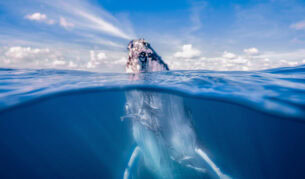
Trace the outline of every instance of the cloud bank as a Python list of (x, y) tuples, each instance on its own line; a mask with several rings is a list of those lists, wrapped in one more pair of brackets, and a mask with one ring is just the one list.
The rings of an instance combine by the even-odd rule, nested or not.
[[(203, 55), (198, 55), (203, 53), (196, 49), (195, 54), (192, 46), (193, 45), (188, 44), (181, 46), (183, 50), (175, 53), (164, 58), (164, 60), (168, 62), (170, 68), (174, 70), (197, 70), (201, 69), (206, 70), (231, 71), (241, 71), (260, 70), (279, 67), (288, 66), (295, 66), (305, 64), (305, 49), (296, 50), (291, 52), (261, 52), (256, 48), (252, 48), (244, 49), (243, 53), (237, 54), (231, 52), (225, 51), (220, 56), (212, 57), (207, 57)], [(189, 48), (184, 48), (186, 46)]]
[(0, 48), (0, 66), (10, 68), (25, 68), (38, 69), (43, 68), (66, 69), (81, 70), (101, 72), (124, 72), (124, 66), (126, 61), (125, 54), (126, 53), (109, 51), (93, 50), (67, 49), (64, 52), (58, 49), (44, 48), (36, 48), (28, 47), (15, 46), (11, 47), (4, 47)]
[[(17, 46), (10, 47), (4, 47), (0, 48), (0, 66), (12, 68), (50, 68), (65, 69), (82, 70), (100, 72), (124, 72), (125, 66), (127, 59), (127, 51), (117, 51), (78, 49), (65, 49), (65, 51), (55, 48), (37, 48)], [(171, 70), (198, 70), (239, 71), (261, 70), (266, 69), (287, 66), (295, 66), (305, 64), (305, 49), (296, 50), (292, 52), (283, 53), (275, 52), (262, 52), (255, 48), (244, 49), (242, 53), (238, 54), (231, 52), (225, 51), (217, 57), (206, 57), (203, 52), (202, 52), (189, 43), (180, 47), (180, 50), (174, 53), (163, 56), (164, 61), (168, 64)]]

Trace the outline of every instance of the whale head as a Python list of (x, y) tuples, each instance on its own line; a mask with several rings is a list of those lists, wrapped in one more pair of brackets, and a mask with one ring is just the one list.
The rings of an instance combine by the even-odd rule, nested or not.
[(169, 70), (167, 64), (165, 64), (161, 58), (154, 50), (148, 42), (147, 42), (143, 39), (140, 39), (136, 40), (132, 40), (128, 45), (128, 60), (126, 66), (126, 72), (131, 73), (149, 72), (158, 71), (164, 71)]

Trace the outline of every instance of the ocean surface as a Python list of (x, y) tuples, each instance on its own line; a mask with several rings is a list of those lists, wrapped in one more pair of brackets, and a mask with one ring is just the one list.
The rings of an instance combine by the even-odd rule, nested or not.
[[(145, 73), (137, 75), (122, 73), (96, 73), (80, 71), (16, 69), (0, 69), (0, 178), (123, 178), (132, 154), (138, 143), (134, 138), (132, 121), (123, 119), (126, 114), (126, 93), (133, 91), (158, 95), (179, 97), (190, 115), (192, 127), (196, 137), (197, 144), (213, 163), (212, 167), (206, 167), (207, 173), (216, 167), (229, 178), (305, 178), (305, 65), (294, 67), (280, 68), (261, 71), (241, 72), (237, 71), (229, 72), (203, 71), (176, 71)], [(133, 178), (161, 178), (154, 171), (149, 169), (142, 160), (148, 160), (140, 157), (139, 162), (135, 163), (131, 170)], [(212, 175), (188, 174), (196, 171), (184, 168), (182, 164), (175, 172), (174, 178), (216, 178)], [(155, 135), (151, 131), (149, 135)]]

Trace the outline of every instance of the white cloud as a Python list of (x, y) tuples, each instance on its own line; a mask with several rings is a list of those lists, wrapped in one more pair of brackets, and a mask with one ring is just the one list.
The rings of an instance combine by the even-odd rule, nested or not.
[[(127, 60), (127, 52), (99, 50), (86, 50), (78, 48), (72, 49), (67, 49), (63, 52), (62, 50), (54, 48), (35, 48), (27, 46), (24, 47), (20, 46), (14, 46), (10, 47), (0, 47), (0, 67), (17, 68), (47, 68), (70, 69), (84, 70), (100, 72), (124, 72), (124, 68)], [(234, 54), (226, 51), (226, 55), (217, 57), (208, 57), (197, 55), (196, 57), (188, 58), (176, 57), (174, 53), (169, 57), (164, 56), (163, 60), (168, 63), (171, 70), (195, 70), (199, 69), (229, 71), (236, 70), (240, 71), (257, 70), (280, 67), (300, 65), (305, 63), (305, 48), (291, 52), (284, 53), (268, 52), (261, 52), (257, 55), (238, 54), (230, 55), (227, 54)], [(191, 56), (185, 55), (187, 57)]]
[(97, 54), (97, 59), (100, 60), (106, 59), (106, 54), (102, 52), (101, 52)]
[(131, 39), (131, 37), (130, 36), (126, 34), (118, 28), (116, 27), (112, 24), (99, 17), (84, 11), (79, 10), (75, 9), (74, 13), (90, 22), (91, 24), (86, 27), (90, 28), (105, 32), (106, 33), (115, 36), (126, 39)]
[(8, 49), (8, 50), (5, 54), (5, 55), (13, 60), (14, 59), (21, 59), (25, 58), (32, 57), (38, 54), (43, 54), (48, 53), (51, 51), (48, 48), (44, 49), (34, 48), (28, 47), (24, 47), (16, 46)]
[(290, 28), (297, 30), (305, 30), (305, 20), (301, 21), (300, 21), (291, 25)]
[(61, 65), (65, 65), (66, 63), (66, 61), (62, 60), (55, 60), (53, 63), (54, 66)]
[(258, 50), (249, 50), (250, 54), (256, 52), (255, 55), (243, 54), (236, 54), (226, 51), (219, 57), (210, 57), (198, 56), (192, 59), (186, 58), (177, 58), (175, 54), (162, 58), (169, 64), (170, 70), (206, 70), (229, 71), (239, 71), (260, 70), (280, 67), (295, 66), (300, 65), (305, 63), (305, 49), (296, 50), (291, 52), (281, 53), (277, 52), (262, 52), (258, 53)]
[[(30, 63), (32, 60), (28, 57), (20, 57), (22, 63), (13, 63), (17, 58), (10, 59), (6, 54), (9, 47), (20, 47), (25, 48), (32, 47), (42, 47), (39, 49), (49, 48), (51, 51), (55, 50), (58, 55), (64, 58), (67, 64), (61, 65), (57, 62), (53, 63), (54, 55), (50, 58), (51, 54), (37, 57), (41, 61), (35, 60), (37, 63), (33, 64), (33, 68), (53, 67), (55, 65), (60, 68), (69, 68), (86, 69), (87, 64), (90, 59), (89, 52), (89, 48), (100, 49), (107, 51), (113, 50), (115, 54), (125, 52), (128, 41), (135, 36), (132, 27), (132, 23), (129, 23), (128, 13), (123, 19), (117, 12), (114, 16), (108, 12), (95, 2), (84, 0), (67, 0), (63, 1), (59, 0), (46, 1), (42, 0), (34, 0), (36, 1), (21, 2), (20, 6), (15, 6), (15, 3), (9, 1), (3, 2), (3, 8), (10, 12), (15, 16), (23, 18), (25, 22), (35, 26), (35, 28), (28, 28), (25, 32), (23, 28), (14, 28), (10, 25), (7, 25), (8, 21), (0, 22), (4, 24), (0, 31), (0, 51), (6, 45), (6, 49), (0, 56), (0, 60), (4, 61), (12, 67), (27, 67), (31, 68)], [(75, 49), (80, 48), (82, 59), (75, 61), (79, 56), (74, 53), (66, 54), (71, 49)], [(108, 66), (101, 63), (98, 65), (90, 65), (96, 67), (89, 70), (95, 70), (102, 69), (102, 71), (106, 70), (103, 66)], [(110, 56), (107, 52), (107, 57), (113, 58), (113, 63), (117, 63), (118, 60), (122, 58), (122, 55), (115, 57), (116, 55)], [(121, 68), (122, 64), (117, 64), (113, 69), (117, 71)], [(99, 59), (104, 58), (102, 54), (96, 54)], [(52, 28), (46, 28), (45, 24), (53, 25)], [(49, 66), (43, 65), (43, 61), (48, 61)], [(18, 52), (23, 56), (25, 53)], [(107, 70), (111, 72), (110, 66)]]
[(37, 12), (35, 13), (26, 15), (25, 18), (32, 21), (37, 21), (46, 23), (51, 25), (55, 23), (55, 21), (51, 19), (48, 19), (48, 18), (46, 14), (39, 13), (41, 12)]
[(249, 55), (257, 55), (259, 52), (260, 51), (256, 48), (247, 48), (249, 49), (244, 49), (244, 52)]
[(202, 21), (200, 15), (202, 11), (207, 5), (208, 4), (204, 1), (195, 1), (197, 2), (192, 2), (191, 14), (190, 15), (190, 20), (192, 23), (192, 25), (190, 27), (190, 32), (194, 32), (200, 30), (201, 27), (202, 29)]
[(74, 61), (70, 61), (68, 65), (69, 68), (73, 68), (72, 69), (77, 67), (78, 65), (73, 62)]
[(2, 48), (0, 52), (0, 66), (10, 67), (15, 68), (46, 68), (44, 67), (49, 68), (60, 64), (59, 60), (61, 60), (60, 55), (58, 52), (51, 51), (49, 48), (34, 48), (30, 47), (12, 46), (14, 47), (5, 48), (7, 47)]
[(179, 51), (169, 56), (163, 58), (169, 65), (170, 69), (175, 70), (191, 70), (202, 69), (209, 70), (232, 71), (236, 70), (240, 71), (259, 70), (287, 66), (292, 66), (299, 65), (303, 64), (302, 60), (304, 60), (305, 56), (304, 50), (300, 50), (288, 53), (265, 52), (261, 52), (256, 48), (252, 48), (244, 49), (244, 54), (236, 54), (225, 50), (221, 56), (211, 57), (207, 57), (200, 55), (200, 51), (198, 49), (196, 53), (192, 53), (194, 50), (191, 44), (183, 45), (182, 51)]
[(97, 66), (101, 64), (103, 59), (106, 59), (106, 54), (102, 52), (98, 52), (91, 50), (90, 53), (90, 59), (87, 64), (87, 68), (91, 69), (92, 68), (97, 68)]
[(78, 48), (74, 49), (67, 49), (63, 52), (59, 49), (25, 47), (19, 46), (13, 46), (11, 47), (0, 47), (0, 66), (10, 68), (31, 68), (33, 69), (42, 68), (70, 69), (103, 72), (124, 72), (124, 67), (127, 60), (126, 58), (127, 54), (126, 53), (110, 51), (90, 50), (83, 50)]
[(109, 52), (96, 50), (92, 50), (89, 52), (90, 56), (89, 60), (90, 59), (85, 66), (86, 70), (92, 71), (96, 71), (118, 72), (124, 72), (126, 61), (127, 63), (127, 57), (126, 59), (127, 53), (121, 53), (123, 52), (117, 53)]
[[(119, 23), (118, 19), (111, 15), (106, 11), (92, 4), (87, 1), (75, 0), (70, 0), (60, 1), (62, 0), (43, 1), (41, 0), (40, 2), (47, 5), (50, 11), (55, 12), (60, 12), (60, 15), (64, 15), (66, 17), (60, 20), (63, 27), (67, 27), (67, 25), (72, 28), (72, 23), (75, 28), (74, 30), (79, 30), (77, 31), (88, 34), (89, 30), (92, 34), (97, 33), (101, 33), (120, 38), (125, 39), (129, 39), (127, 40), (134, 38), (131, 32), (131, 27), (127, 26), (123, 26), (123, 25)], [(57, 16), (54, 13), (53, 16)], [(69, 19), (69, 22), (66, 20)], [(98, 39), (98, 36), (95, 38)]]
[(42, 21), (47, 19), (47, 16), (44, 14), (42, 14), (38, 12), (36, 13), (30, 14), (25, 16), (25, 18), (30, 20), (37, 21)]
[(179, 51), (174, 54), (175, 57), (180, 58), (192, 58), (197, 57), (199, 56), (201, 52), (198, 50), (193, 48), (192, 45), (193, 44), (185, 44), (187, 45), (183, 45), (182, 50), (183, 51)]
[(236, 58), (236, 55), (233, 53), (232, 53), (225, 51), (222, 56), (224, 58), (231, 59)]
[(59, 24), (63, 27), (67, 29), (72, 28), (75, 26), (74, 24), (67, 21), (64, 17), (60, 17), (60, 19)]

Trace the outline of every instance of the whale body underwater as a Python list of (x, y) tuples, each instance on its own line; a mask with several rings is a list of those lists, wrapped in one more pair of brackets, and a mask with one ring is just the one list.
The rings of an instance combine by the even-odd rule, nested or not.
[(245, 178), (249, 179), (266, 178), (305, 178), (305, 142), (305, 65), (253, 71), (169, 70), (168, 66), (146, 41), (142, 39), (133, 41), (129, 44), (128, 59), (125, 73), (101, 73), (71, 70), (39, 69), (20, 69), (0, 68), (0, 178), (10, 179), (17, 178), (113, 178), (117, 179), (128, 178), (232, 178)]
[[(133, 135), (137, 145), (132, 154), (129, 162), (124, 174), (124, 179), (132, 178), (132, 169), (136, 159), (142, 155), (142, 163), (155, 175), (159, 178), (186, 178), (179, 171), (183, 166), (191, 169), (199, 173), (193, 175), (192, 178), (196, 177), (200, 178), (204, 173), (213, 178), (230, 178), (222, 173), (220, 169), (216, 165), (200, 147), (196, 141), (196, 135), (192, 126), (190, 113), (184, 104), (182, 98), (176, 96), (151, 92), (145, 92), (134, 90), (126, 93), (126, 114), (123, 118), (131, 118)], [(140, 73), (150, 72), (165, 71), (169, 70), (168, 66), (155, 51), (148, 42), (143, 39), (131, 41), (128, 46), (128, 60), (126, 66), (126, 72), (135, 74), (131, 80), (138, 80), (142, 78)]]

